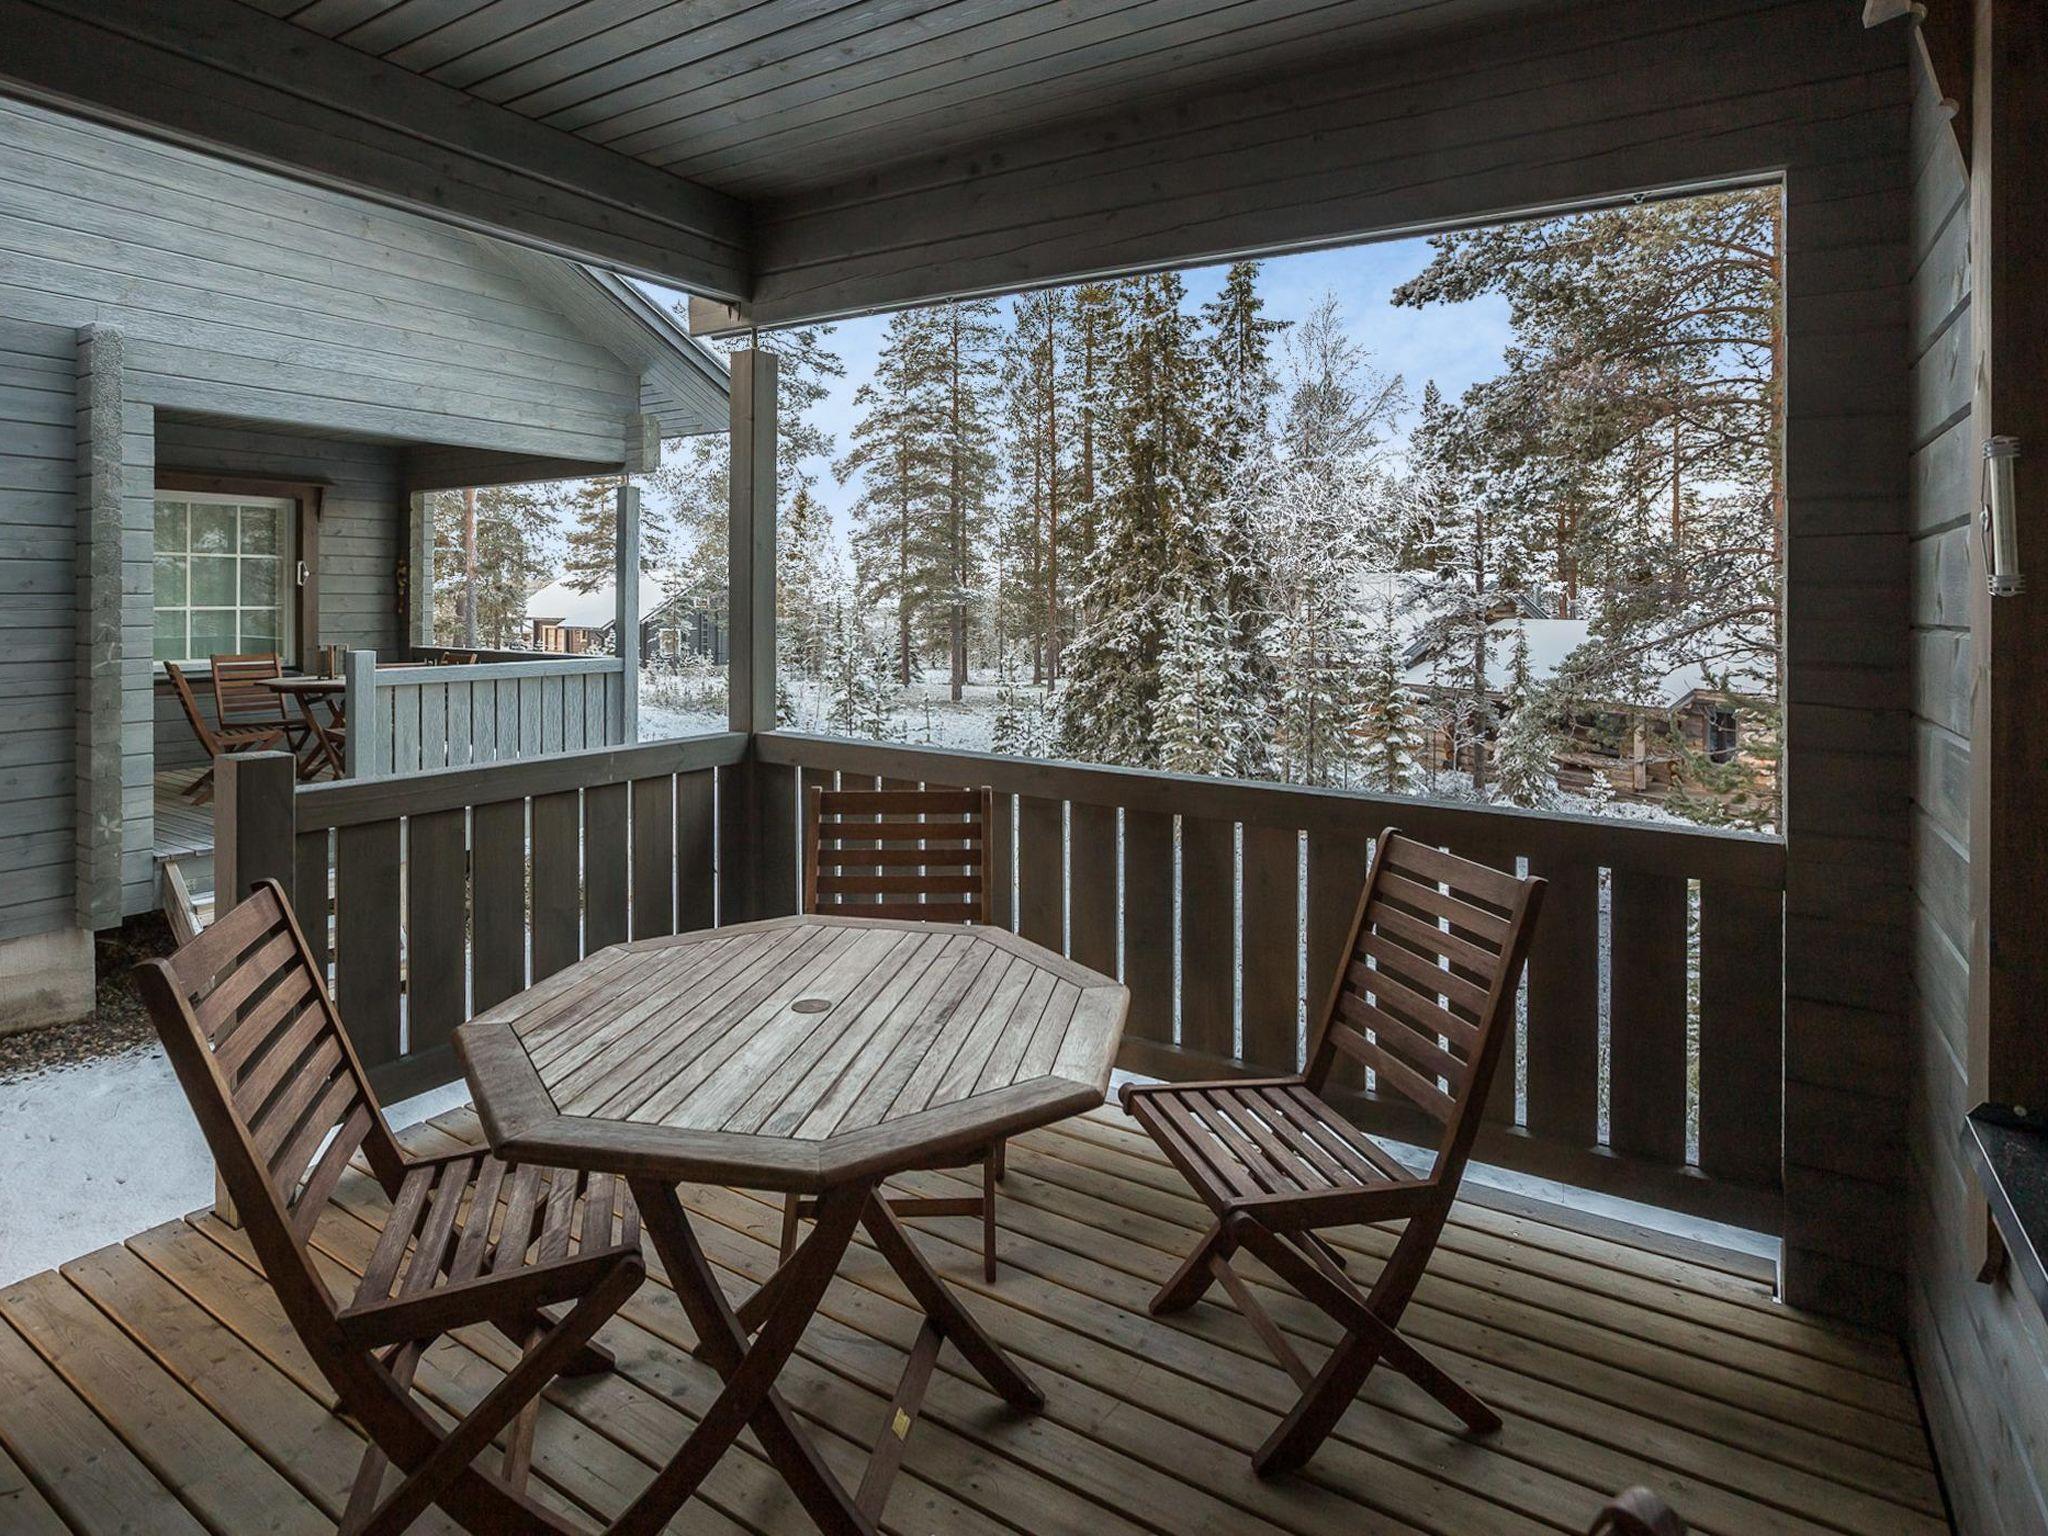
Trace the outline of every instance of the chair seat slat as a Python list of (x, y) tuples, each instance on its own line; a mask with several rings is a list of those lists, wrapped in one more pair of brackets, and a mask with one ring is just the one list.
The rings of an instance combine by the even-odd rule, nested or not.
[(401, 1297), (417, 1297), (430, 1291), (442, 1278), (453, 1255), (457, 1223), (479, 1159), (471, 1156), (452, 1160), (442, 1165), (428, 1214), (420, 1229), (411, 1262), (398, 1290)]
[(426, 1208), (426, 1202), (435, 1184), (435, 1170), (430, 1166), (418, 1166), (406, 1173), (357, 1290), (358, 1303), (387, 1298), (411, 1239)]
[(1302, 1130), (1309, 1139), (1346, 1164), (1354, 1178), (1366, 1184), (1384, 1181), (1398, 1182), (1412, 1178), (1412, 1174), (1368, 1136), (1354, 1128), (1302, 1086), (1271, 1091), (1283, 1110)]
[(497, 1157), (485, 1157), (477, 1171), (460, 1241), (448, 1268), (449, 1283), (461, 1283), (478, 1275), (489, 1252), (490, 1236), (497, 1216), (498, 1200), (507, 1166)]
[(1290, 1138), (1283, 1140), (1269, 1121), (1272, 1109), (1252, 1090), (1215, 1091), (1207, 1095), (1213, 1112), (1211, 1118), (1217, 1115), (1227, 1116), (1259, 1151), (1282, 1182), (1274, 1185), (1276, 1192), (1288, 1186), (1310, 1192), (1335, 1186), (1335, 1181)]
[(578, 1174), (564, 1170), (556, 1170), (550, 1179), (540, 1238), (536, 1250), (535, 1261), (542, 1264), (560, 1260), (568, 1255), (573, 1232), (579, 1180)]
[(982, 829), (980, 821), (923, 821), (895, 818), (865, 821), (822, 818), (815, 824), (821, 840), (836, 842), (922, 843), (953, 844), (980, 840)]
[(849, 916), (901, 920), (966, 923), (979, 920), (980, 906), (954, 902), (935, 902), (931, 903), (899, 902), (865, 903), (819, 901), (816, 910)]
[(524, 1257), (533, 1240), (535, 1216), (543, 1169), (535, 1164), (519, 1164), (513, 1169), (501, 1233), (493, 1249), (491, 1269), (494, 1273), (516, 1269), (524, 1263)]

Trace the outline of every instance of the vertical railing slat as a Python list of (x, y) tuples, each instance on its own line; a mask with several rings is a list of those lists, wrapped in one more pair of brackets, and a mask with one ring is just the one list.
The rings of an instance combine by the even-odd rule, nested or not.
[(675, 778), (665, 774), (632, 781), (631, 790), (631, 937), (637, 940), (668, 935), (675, 931), (674, 880), (677, 865), (674, 832)]
[(716, 847), (715, 800), (716, 769), (702, 769), (677, 775), (675, 823), (677, 931), (688, 932), (711, 927), (716, 919)]
[(578, 791), (570, 790), (535, 796), (532, 801), (531, 917), (532, 979), (537, 982), (581, 958), (580, 799)]
[(1687, 882), (1682, 874), (1653, 874), (1618, 869), (1613, 873), (1610, 960), (1610, 1144), (1616, 1152), (1676, 1166), (1684, 1161), (1686, 1132), (1686, 992)]
[[(1369, 835), (1313, 832), (1308, 840), (1306, 889), (1307, 893), (1306, 1033), (1312, 1040), (1330, 1003), (1341, 963), (1347, 962), (1350, 931), (1363, 890), (1373, 843)], [(1340, 1054), (1333, 1070), (1333, 1080), (1339, 1088), (1362, 1092), (1365, 1085), (1363, 1067), (1350, 1057)]]
[(1064, 950), (1064, 877), (1062, 801), (1035, 796), (1019, 797), (1019, 822), (1017, 835), (1018, 887), (1018, 932), (1025, 938), (1054, 950)]
[(988, 831), (986, 855), (990, 897), (992, 925), (1014, 932), (1016, 925), (1014, 878), (1014, 834), (1015, 796), (997, 792), (992, 797), (992, 824)]
[(445, 1045), (465, 1015), (468, 906), (465, 810), (453, 809), (412, 816), (407, 823), (406, 867), (407, 1051), (417, 1052)]
[(1700, 936), (1700, 1168), (1710, 1176), (1771, 1188), (1782, 1182), (1783, 985), (1783, 896), (1778, 890), (1704, 880), (1701, 889)]
[(1115, 807), (1074, 802), (1069, 806), (1069, 886), (1071, 955), (1077, 962), (1104, 973), (1114, 973), (1117, 953), (1117, 815)]
[(1296, 1070), (1300, 964), (1300, 835), (1295, 828), (1247, 825), (1243, 828), (1243, 861), (1242, 1060), (1258, 1072), (1284, 1074)]
[(585, 954), (629, 938), (629, 788), (625, 782), (591, 786), (584, 791), (583, 868), (584, 900), (583, 944)]
[(400, 822), (392, 819), (341, 827), (336, 831), (335, 995), (340, 1012), (366, 1066), (397, 1059), (401, 1053)]
[(1234, 1057), (1235, 969), (1235, 830), (1232, 821), (1181, 817), (1181, 1044), (1188, 1049), (1222, 1059)]
[(471, 819), (471, 834), (474, 923), (472, 970), (472, 1007), (479, 1012), (520, 991), (526, 984), (528, 868), (527, 804), (522, 799), (475, 805)]
[(470, 766), (473, 756), (473, 730), (471, 706), (474, 685), (469, 682), (447, 684), (447, 765), (453, 769)]
[(1598, 1133), (1599, 1045), (1599, 869), (1585, 864), (1543, 864), (1531, 860), (1531, 873), (1545, 878), (1547, 886), (1528, 961), (1527, 1128), (1531, 1133), (1583, 1148), (1594, 1146)]
[(1126, 1032), (1132, 1038), (1170, 1045), (1174, 1037), (1174, 824), (1171, 815), (1149, 811), (1127, 811), (1124, 820), (1123, 980), (1132, 994)]

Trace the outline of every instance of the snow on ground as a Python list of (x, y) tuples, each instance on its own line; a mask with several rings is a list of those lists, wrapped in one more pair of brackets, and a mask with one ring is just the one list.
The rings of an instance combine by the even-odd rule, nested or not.
[[(213, 1164), (186, 1099), (161, 1048), (154, 1048), (0, 1083), (0, 1239), (0, 1287), (211, 1204), (214, 1192)], [(402, 1128), (469, 1102), (467, 1086), (458, 1082), (386, 1109), (393, 1127)]]

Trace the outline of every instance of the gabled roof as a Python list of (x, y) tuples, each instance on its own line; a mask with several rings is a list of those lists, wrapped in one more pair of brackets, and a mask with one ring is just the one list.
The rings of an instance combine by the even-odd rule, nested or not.
[[(615, 583), (606, 581), (587, 593), (564, 582), (555, 582), (539, 590), (528, 600), (525, 611), (529, 621), (564, 625), (577, 628), (604, 629), (616, 621), (617, 605)], [(664, 600), (663, 585), (657, 576), (643, 572), (640, 578), (640, 609), (644, 616)]]
[(641, 413), (656, 418), (664, 440), (728, 430), (728, 371), (723, 358), (691, 335), (661, 306), (631, 282), (605, 270), (479, 236), (486, 248), (601, 346), (638, 371), (641, 378)]

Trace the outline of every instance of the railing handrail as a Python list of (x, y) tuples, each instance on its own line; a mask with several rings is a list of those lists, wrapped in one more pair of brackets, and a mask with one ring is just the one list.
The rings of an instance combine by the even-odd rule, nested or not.
[(379, 665), (374, 672), (379, 689), (469, 682), (498, 681), (563, 675), (578, 676), (615, 673), (624, 669), (619, 657), (601, 654), (586, 656), (535, 656), (532, 660), (484, 662), (442, 665)]
[(754, 737), (754, 754), (764, 763), (933, 782), (985, 785), (1002, 792), (1316, 832), (1340, 832), (1394, 824), (1416, 837), (1448, 844), (1499, 843), (1535, 861), (1554, 859), (1657, 874), (1681, 868), (1688, 876), (1781, 890), (1785, 882), (1784, 842), (1781, 837), (1738, 831), (1337, 789), (998, 755), (969, 749), (903, 745), (775, 730)]
[(746, 757), (747, 737), (742, 733), (721, 732), (620, 747), (601, 748), (504, 761), (478, 767), (446, 769), (381, 779), (333, 780), (299, 786), (295, 800), (298, 831), (318, 831), (577, 789), (604, 786), (662, 774), (736, 765)]

